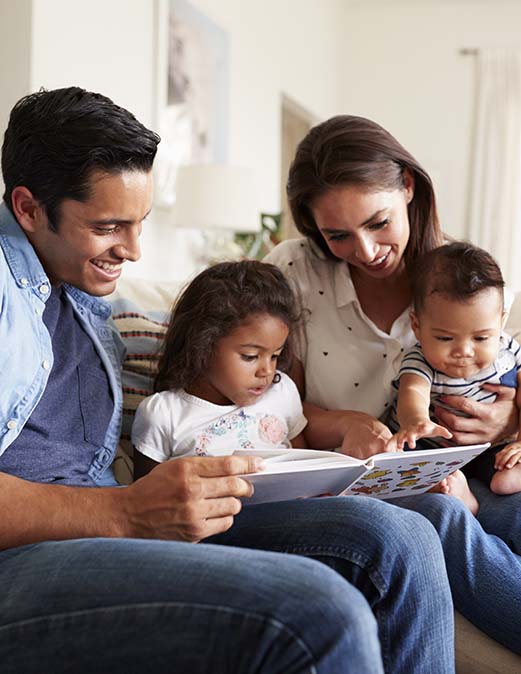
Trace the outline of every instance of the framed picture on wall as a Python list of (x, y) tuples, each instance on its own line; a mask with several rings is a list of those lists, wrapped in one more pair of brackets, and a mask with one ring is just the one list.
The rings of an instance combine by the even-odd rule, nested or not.
[(175, 184), (177, 167), (182, 164), (192, 163), (225, 162), (227, 158), (228, 136), (229, 48), (229, 41), (227, 33), (194, 5), (186, 0), (156, 0), (156, 38), (157, 48), (156, 71), (156, 128), (162, 138), (156, 162), (156, 204), (165, 207), (171, 206), (175, 200)]

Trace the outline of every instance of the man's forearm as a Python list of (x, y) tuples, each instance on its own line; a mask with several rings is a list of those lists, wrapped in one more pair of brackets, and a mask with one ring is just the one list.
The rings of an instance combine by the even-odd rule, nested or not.
[(121, 488), (88, 488), (51, 485), (29, 482), (4, 473), (0, 473), (0, 508), (2, 515), (0, 522), (0, 549), (4, 549), (47, 540), (59, 540), (90, 537), (118, 537), (126, 535), (126, 525)]

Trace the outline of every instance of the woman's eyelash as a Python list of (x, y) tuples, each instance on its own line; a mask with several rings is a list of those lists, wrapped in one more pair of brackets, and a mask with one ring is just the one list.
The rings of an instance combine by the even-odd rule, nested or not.
[(380, 229), (384, 227), (389, 223), (389, 219), (387, 218), (379, 222), (371, 224), (369, 227), (370, 229), (374, 229), (375, 230)]

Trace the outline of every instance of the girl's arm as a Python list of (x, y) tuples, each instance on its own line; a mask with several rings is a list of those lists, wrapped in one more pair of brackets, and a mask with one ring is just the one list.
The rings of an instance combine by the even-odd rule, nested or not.
[(138, 450), (134, 446), (133, 451), (134, 475), (134, 481), (146, 475), (154, 468), (159, 465), (159, 463), (143, 454)]
[(431, 421), (429, 411), (430, 403), (431, 383), (422, 377), (411, 373), (401, 374), (398, 394), (397, 413), (400, 429), (387, 444), (387, 451), (403, 450), (406, 443), (413, 450), (416, 446), (416, 440), (426, 437), (436, 437), (441, 436), (449, 439), (453, 435), (445, 428)]
[(294, 448), (306, 448), (308, 447), (304, 436), (304, 432), (302, 432), (298, 434), (298, 435), (291, 439), (291, 447)]

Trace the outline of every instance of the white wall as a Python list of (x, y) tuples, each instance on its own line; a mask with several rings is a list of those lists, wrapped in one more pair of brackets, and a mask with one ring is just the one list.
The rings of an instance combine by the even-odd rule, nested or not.
[[(279, 207), (280, 97), (283, 92), (321, 119), (342, 111), (369, 116), (386, 126), (430, 170), (437, 186), (443, 225), (450, 234), (463, 236), (470, 143), (473, 85), (473, 59), (459, 55), (459, 48), (512, 45), (521, 46), (521, 2), (466, 0), (409, 0), (355, 3), (344, 0), (191, 0), (229, 33), (230, 45), (229, 161), (257, 168), (262, 209), (269, 211)], [(0, 123), (4, 129), (8, 111), (20, 96), (41, 86), (54, 87), (76, 84), (101, 91), (131, 110), (147, 125), (155, 125), (155, 71), (155, 0), (19, 0), (0, 0), (0, 53), (2, 57)], [(190, 271), (190, 235), (186, 232), (172, 233), (151, 220), (143, 230), (144, 259), (133, 266), (132, 275), (183, 277)]]
[[(16, 101), (30, 91), (30, 68), (32, 45), (32, 0), (19, 0), (15, 3), (11, 0), (0, 0), (0, 62), (1, 66), (0, 87), (0, 144), (3, 140), (3, 134), (7, 124), (11, 108)], [(0, 194), (3, 194), (3, 183), (0, 175)]]
[(409, 2), (396, 0), (392, 4), (375, 2), (368, 6), (345, 6), (344, 78), (342, 111), (370, 117), (387, 128), (421, 161), (431, 174), (437, 187), (442, 225), (447, 232), (456, 237), (465, 235), (466, 200), (471, 146), (472, 109), (474, 90), (474, 58), (458, 53), (461, 48), (477, 48), (505, 46), (521, 47), (521, 2), (467, 0)]
[[(280, 202), (280, 98), (284, 92), (321, 119), (335, 113), (340, 105), (339, 69), (341, 54), (343, 0), (269, 0), (245, 3), (238, 0), (193, 0), (197, 6), (228, 32), (230, 43), (229, 162), (253, 167), (257, 170), (260, 199), (264, 211), (278, 211)], [(155, 23), (156, 1), (147, 0), (24, 0), (31, 12), (16, 30), (33, 37), (22, 39), (31, 63), (25, 65), (23, 82), (3, 67), (1, 75), (4, 108), (0, 112), (8, 111), (20, 96), (42, 86), (52, 88), (75, 84), (107, 94), (118, 103), (130, 109), (144, 124), (155, 125)], [(144, 259), (132, 267), (131, 275), (184, 277), (192, 269), (188, 261), (191, 243), (188, 231), (174, 234), (154, 223), (152, 217), (143, 234)], [(13, 4), (7, 0), (0, 0), (0, 38), (11, 31), (6, 11)], [(11, 61), (6, 55), (3, 64)]]

